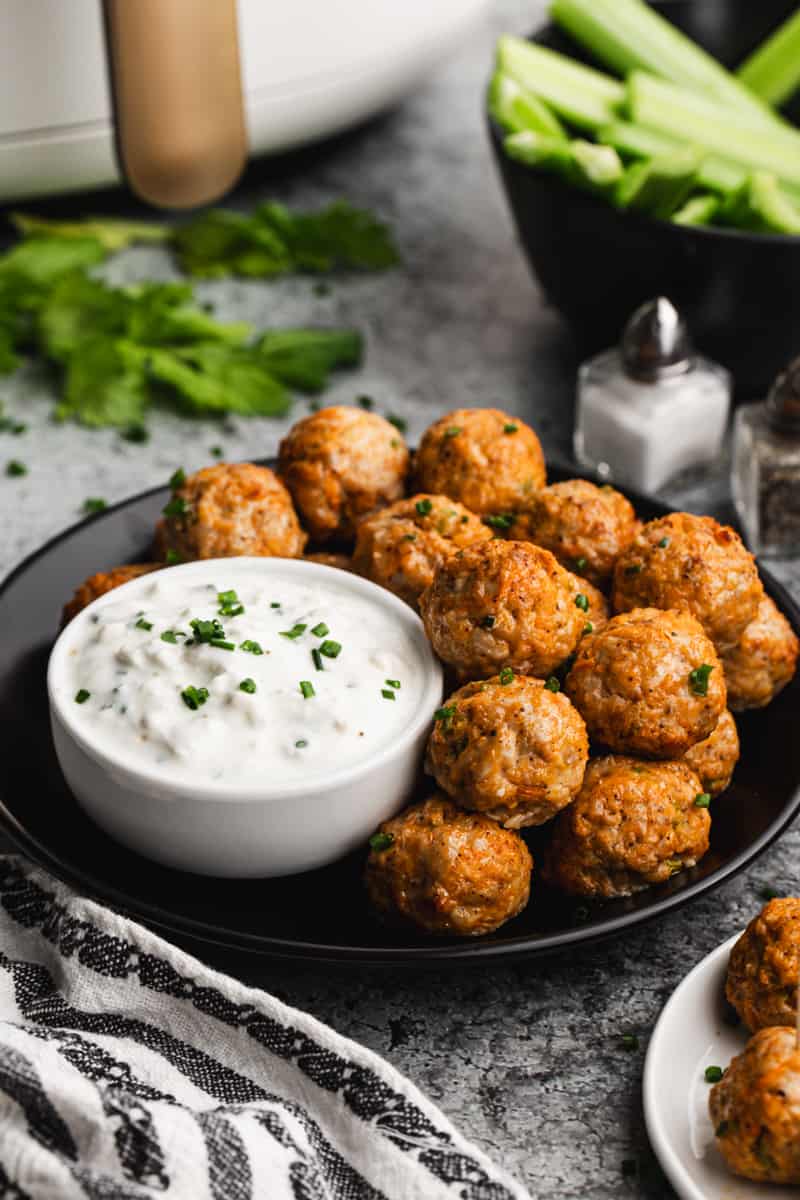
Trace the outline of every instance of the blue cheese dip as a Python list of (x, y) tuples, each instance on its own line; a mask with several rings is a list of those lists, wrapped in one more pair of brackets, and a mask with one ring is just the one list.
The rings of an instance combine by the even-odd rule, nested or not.
[(228, 559), (168, 568), (107, 594), (76, 617), (61, 637), (69, 640), (55, 686), (78, 735), (121, 764), (156, 769), (164, 778), (245, 787), (306, 781), (360, 763), (390, 744), (414, 721), (430, 687), (430, 653), (423, 636), (378, 589), (330, 568), (272, 560)]

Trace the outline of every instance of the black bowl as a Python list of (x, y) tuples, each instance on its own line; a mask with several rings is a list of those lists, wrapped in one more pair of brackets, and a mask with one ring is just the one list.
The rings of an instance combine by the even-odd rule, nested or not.
[[(571, 187), (552, 175), (509, 159), (502, 150), (502, 131), (490, 121), (491, 141), (523, 248), (548, 298), (572, 325), (581, 354), (588, 354), (616, 342), (627, 319), (637, 305), (657, 295), (667, 295), (683, 311), (698, 347), (733, 371), (739, 397), (757, 397), (800, 349), (800, 237), (756, 234), (724, 229), (689, 229), (614, 209), (608, 202)], [(738, 63), (797, 6), (794, 0), (668, 0), (652, 5), (728, 66)], [(588, 62), (575, 43), (550, 24), (532, 36), (532, 40)], [(800, 96), (786, 112), (800, 124)]]

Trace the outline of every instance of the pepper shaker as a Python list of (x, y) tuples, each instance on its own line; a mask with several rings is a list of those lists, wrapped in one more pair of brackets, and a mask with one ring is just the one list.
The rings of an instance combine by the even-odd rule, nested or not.
[(605, 351), (582, 365), (578, 379), (578, 397), (574, 445), (575, 458), (608, 482), (618, 482), (644, 492), (656, 491), (671, 477), (687, 467), (713, 461), (720, 452), (728, 420), (731, 392), (730, 375), (722, 366), (693, 352), (685, 322), (669, 300), (662, 296), (639, 307), (627, 323), (620, 346)]
[(735, 416), (731, 483), (735, 507), (750, 549), (765, 557), (800, 556), (800, 356), (776, 379), (766, 401), (741, 407)]

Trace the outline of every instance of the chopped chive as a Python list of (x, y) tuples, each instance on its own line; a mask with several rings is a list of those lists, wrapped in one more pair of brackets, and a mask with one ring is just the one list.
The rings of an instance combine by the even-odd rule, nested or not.
[(513, 434), (517, 432), (519, 427), (516, 423), (505, 423), (503, 432), (506, 434)]
[(171, 644), (178, 644), (178, 637), (184, 635), (172, 630), (166, 630), (160, 635), (160, 639), (166, 643)]
[(578, 593), (574, 600), (575, 606), (587, 613), (589, 609), (589, 601), (587, 596), (582, 593)]
[(400, 432), (404, 434), (407, 430), (407, 423), (406, 419), (398, 415), (392, 414), (388, 414), (386, 419), (391, 424)]
[(298, 739), (294, 744), (296, 748), (302, 749), (308, 747), (308, 741), (305, 739)]
[(584, 570), (587, 565), (587, 559), (584, 557), (580, 557), (574, 560), (574, 564), (575, 570), (579, 572)]
[(190, 623), (195, 640), (200, 643), (210, 643), (213, 641), (221, 641), (225, 639), (225, 632), (220, 622), (215, 618), (208, 620), (193, 618)]
[(291, 630), (287, 631), (282, 631), (280, 635), (288, 639), (293, 640), (299, 638), (306, 630), (307, 626), (306, 624), (298, 623), (293, 626)]
[(245, 612), (245, 608), (241, 603), (235, 590), (230, 590), (218, 593), (218, 601), (220, 605), (219, 614), (228, 617), (233, 617), (241, 615)]
[(299, 688), (304, 698), (307, 699), (315, 696), (315, 689), (310, 681), (302, 680), (299, 685)]
[(485, 616), (480, 620), (479, 625), (485, 629), (491, 629), (494, 627), (496, 620), (495, 616), (490, 614)]
[(625, 575), (632, 576), (641, 573), (643, 569), (643, 563), (635, 563), (629, 565), (624, 568)]
[(636, 1051), (639, 1047), (639, 1040), (636, 1035), (628, 1033), (629, 1034), (623, 1034), (621, 1040), (623, 1049), (631, 1052)]
[(413, 542), (416, 541), (417, 537), (416, 533), (408, 533), (403, 536), (403, 541)]
[(248, 639), (239, 644), (242, 651), (256, 655), (263, 655), (263, 650), (260, 644), (256, 641)]
[(329, 627), (324, 622), (320, 622), (311, 629), (312, 635), (321, 638), (325, 637), (329, 632)]
[(513, 524), (514, 518), (513, 514), (490, 514), (482, 518), (484, 524), (494, 529), (506, 530)]
[(706, 1082), (712, 1084), (719, 1082), (723, 1078), (724, 1072), (720, 1066), (716, 1065), (711, 1065), (705, 1068), (704, 1077)]
[(210, 448), (210, 453), (213, 457), (218, 459), (223, 457), (223, 446), (215, 445)]
[(714, 668), (708, 664), (703, 664), (690, 672), (688, 678), (689, 688), (695, 695), (705, 697), (708, 693), (708, 689), (709, 677)]
[(582, 635), (587, 635), (592, 633), (594, 629), (594, 626), (592, 622), (587, 622), (584, 626), (582, 631)]
[(435, 710), (433, 717), (434, 721), (449, 723), (456, 712), (456, 705), (446, 705)]
[(135, 626), (137, 628), (148, 632), (153, 629), (153, 624), (142, 617), (141, 617), (136, 621)]
[(369, 840), (370, 849), (376, 852), (384, 851), (393, 845), (395, 839), (393, 834), (381, 831), (371, 836)]
[(20, 477), (28, 474), (28, 468), (25, 464), (18, 460), (10, 460), (6, 466), (6, 475), (10, 477)]
[(499, 673), (499, 683), (504, 686), (510, 684), (515, 677), (513, 669), (509, 666), (504, 666)]
[(169, 518), (179, 517), (185, 515), (188, 509), (187, 502), (181, 497), (175, 496), (162, 508), (162, 514)]
[(192, 685), (188, 685), (180, 694), (183, 701), (190, 710), (195, 711), (205, 703), (209, 697), (209, 691), (204, 687), (198, 688)]
[(416, 502), (415, 507), (417, 513), (422, 516), (426, 516), (431, 513), (433, 506), (432, 501), (428, 498), (424, 498)]
[(694, 806), (701, 808), (707, 808), (710, 806), (711, 798), (710, 794), (706, 793), (699, 793), (694, 800)]
[(85, 703), (90, 697), (91, 693), (84, 688), (80, 688), (75, 695), (74, 699), (76, 703), (81, 704)]
[(256, 682), (251, 678), (249, 677), (242, 680), (239, 684), (239, 690), (248, 694), (254, 694), (257, 689)]
[(545, 689), (551, 692), (556, 693), (560, 692), (561, 688), (560, 682), (556, 676), (551, 675), (547, 679), (544, 684)]
[(129, 426), (121, 432), (120, 436), (125, 440), (131, 443), (139, 444), (143, 444), (149, 441), (149, 433), (145, 426), (140, 424), (134, 424)]
[(462, 432), (462, 428), (457, 426), (453, 426), (445, 429), (444, 437), (449, 439), (458, 436)]
[(395, 689), (401, 689), (401, 683), (399, 680), (387, 679), (386, 678), (385, 682), (388, 687)]
[(670, 543), (670, 538), (666, 536), (660, 539), (658, 543), (659, 548), (667, 548)]
[(90, 497), (83, 502), (83, 511), (87, 514), (93, 514), (101, 512), (108, 507), (105, 499)]
[(320, 651), (316, 647), (311, 650), (312, 660), (317, 671), (321, 671), (324, 669), (322, 657)]
[(212, 647), (222, 649), (228, 651), (234, 651), (236, 648), (235, 643), (222, 638), (213, 638), (208, 642)]
[(166, 565), (176, 565), (182, 562), (182, 559), (179, 553), (171, 548), (166, 551)]
[(279, 602), (271, 602), (269, 606), (273, 609), (277, 609), (281, 607), (281, 603)]
[(326, 657), (334, 659), (337, 658), (341, 651), (342, 647), (340, 643), (332, 640), (326, 640), (319, 647), (320, 653)]
[(172, 475), (169, 480), (168, 485), (171, 491), (175, 491), (182, 487), (186, 480), (186, 475), (183, 468), (178, 468)]
[(368, 411), (374, 407), (374, 401), (372, 397), (368, 395), (361, 395), (356, 399), (360, 407)]
[(381, 694), (384, 699), (395, 701), (396, 697), (394, 692), (385, 688), (381, 690)]

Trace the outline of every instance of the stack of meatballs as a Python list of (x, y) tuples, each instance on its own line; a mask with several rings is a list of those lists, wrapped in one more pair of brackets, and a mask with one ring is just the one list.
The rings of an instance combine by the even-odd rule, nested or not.
[(610, 487), (576, 479), (547, 485), (543, 450), (535, 433), (524, 421), (495, 409), (455, 410), (428, 428), (413, 459), (395, 426), (373, 412), (337, 405), (299, 420), (281, 444), (277, 472), (251, 464), (218, 464), (173, 481), (173, 494), (155, 533), (155, 563), (121, 568), (86, 580), (64, 612), (67, 619), (93, 598), (135, 574), (169, 563), (235, 555), (303, 556), (364, 575), (418, 609), (433, 648), (450, 673), (452, 692), (434, 716), (425, 765), (439, 790), (382, 825), (372, 840), (366, 868), (367, 893), (378, 916), (440, 935), (484, 935), (518, 914), (528, 901), (533, 863), (520, 829), (549, 825), (540, 873), (547, 883), (575, 896), (606, 898), (628, 895), (696, 864), (709, 848), (710, 803), (728, 786), (740, 751), (733, 711), (767, 704), (794, 674), (799, 645), (787, 621), (765, 594), (753, 559), (735, 532), (707, 517), (678, 513), (641, 525), (628, 499)]

